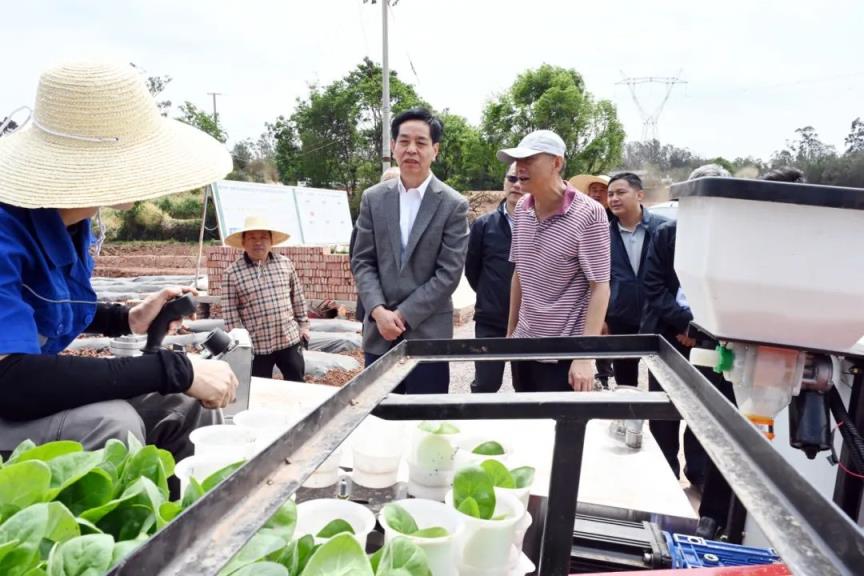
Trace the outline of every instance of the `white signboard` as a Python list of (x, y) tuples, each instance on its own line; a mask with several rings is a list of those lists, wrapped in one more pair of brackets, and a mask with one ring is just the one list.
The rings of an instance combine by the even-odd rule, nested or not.
[(231, 234), (243, 228), (245, 219), (249, 216), (263, 217), (273, 228), (289, 233), (291, 238), (282, 245), (314, 245), (345, 244), (349, 243), (352, 226), (347, 194), (343, 191), (222, 180), (214, 184), (212, 190), (222, 241)]

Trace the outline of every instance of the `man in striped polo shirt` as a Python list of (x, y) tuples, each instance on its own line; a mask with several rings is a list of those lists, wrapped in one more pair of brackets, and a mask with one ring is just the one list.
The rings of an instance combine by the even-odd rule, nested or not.
[[(565, 144), (557, 134), (548, 130), (537, 130), (524, 137), (517, 147), (499, 151), (497, 157), (502, 162), (515, 162), (523, 190), (529, 194), (518, 203), (514, 216), (514, 229), (510, 260), (516, 265), (512, 280), (508, 334), (512, 337), (564, 337), (601, 334), (610, 294), (610, 241), (607, 216), (603, 206), (570, 186), (561, 176), (565, 163)], [(540, 391), (591, 391), (594, 384), (593, 361), (584, 359), (569, 361), (537, 362), (517, 362), (513, 364), (514, 386), (517, 392)]]

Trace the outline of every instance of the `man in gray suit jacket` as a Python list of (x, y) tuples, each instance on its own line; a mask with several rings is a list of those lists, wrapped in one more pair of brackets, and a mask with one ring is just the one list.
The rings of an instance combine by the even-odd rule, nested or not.
[[(395, 117), (391, 125), (391, 150), (400, 167), (400, 178), (386, 181), (364, 191), (356, 227), (357, 233), (351, 263), (359, 296), (366, 308), (363, 324), (363, 340), (367, 366), (403, 339), (453, 338), (452, 296), (462, 276), (468, 243), (467, 200), (432, 174), (430, 168), (437, 155), (442, 131), (441, 122), (424, 109), (412, 109)], [(447, 363), (419, 364), (395, 391), (409, 393), (448, 393), (450, 368)]]

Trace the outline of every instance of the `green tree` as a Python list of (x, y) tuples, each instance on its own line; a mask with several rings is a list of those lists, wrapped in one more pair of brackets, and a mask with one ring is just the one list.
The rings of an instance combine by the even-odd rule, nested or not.
[(844, 141), (847, 147), (846, 152), (847, 154), (864, 152), (864, 121), (859, 117), (852, 121), (850, 132)]
[(179, 108), (180, 115), (176, 119), (195, 127), (209, 134), (219, 141), (223, 143), (227, 141), (228, 135), (216, 122), (211, 115), (201, 110), (189, 101), (185, 101)]
[[(620, 162), (625, 134), (614, 105), (606, 100), (596, 100), (586, 89), (581, 75), (574, 70), (544, 64), (539, 68), (521, 73), (509, 90), (487, 104), (483, 114), (482, 131), (494, 149), (516, 145), (523, 136), (536, 129), (550, 129), (560, 135), (566, 144), (567, 174), (605, 172)], [(500, 166), (493, 179), (499, 180), (505, 168)]]
[(463, 117), (445, 111), (440, 116), (444, 130), (444, 135), (439, 147), (439, 153), (436, 161), (433, 165), (433, 170), (436, 176), (457, 190), (461, 191), (499, 189), (502, 183), (491, 176), (500, 171), (500, 164), (494, 157), (495, 150), (484, 139), (478, 129), (474, 127)]

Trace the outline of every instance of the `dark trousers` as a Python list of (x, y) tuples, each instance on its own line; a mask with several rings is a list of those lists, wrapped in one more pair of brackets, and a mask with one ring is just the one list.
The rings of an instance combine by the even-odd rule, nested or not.
[[(678, 459), (679, 443), (679, 436), (681, 421), (649, 421), (649, 427), (663, 454), (677, 478), (680, 472), (680, 465)], [(688, 426), (684, 433), (684, 453), (687, 466), (687, 477), (695, 484), (701, 484), (704, 479), (705, 464), (708, 459), (704, 450)], [(649, 371), (649, 391), (662, 391), (662, 388), (652, 374)], [(674, 338), (669, 341), (682, 355), (689, 358), (689, 349), (682, 346)]]
[[(474, 393), (495, 393), (501, 388), (505, 366), (506, 362), (475, 362), (475, 376), (474, 380), (471, 384), (471, 391)], [(475, 338), (502, 338), (506, 336), (506, 327), (502, 328), (480, 323), (475, 323)]]
[[(638, 387), (639, 363), (639, 359), (616, 359), (611, 361), (616, 385), (620, 385)], [(631, 325), (615, 322), (607, 322), (610, 335), (633, 335), (639, 333), (639, 325)]]
[(258, 354), (254, 355), (252, 365), (252, 377), (272, 378), (274, 365), (278, 366), (285, 380), (303, 382), (305, 373), (305, 362), (303, 356), (303, 351), (302, 342), (284, 349), (275, 351), (269, 354)]
[[(392, 392), (401, 394), (445, 394), (449, 392), (449, 362), (431, 362), (429, 363), (419, 363)], [(366, 352), (365, 357), (365, 366), (368, 367), (382, 356)]]
[(516, 392), (548, 392), (573, 391), (568, 382), (569, 369), (571, 364), (571, 360), (561, 360), (552, 363), (529, 361), (512, 362), (513, 385)]
[[(715, 520), (718, 526), (726, 526), (729, 510), (733, 495), (731, 488), (714, 463), (709, 457), (705, 460), (704, 482), (699, 512), (700, 516), (706, 516)], [(708, 370), (700, 368), (700, 370), (731, 403), (736, 405), (733, 386), (720, 375)]]

